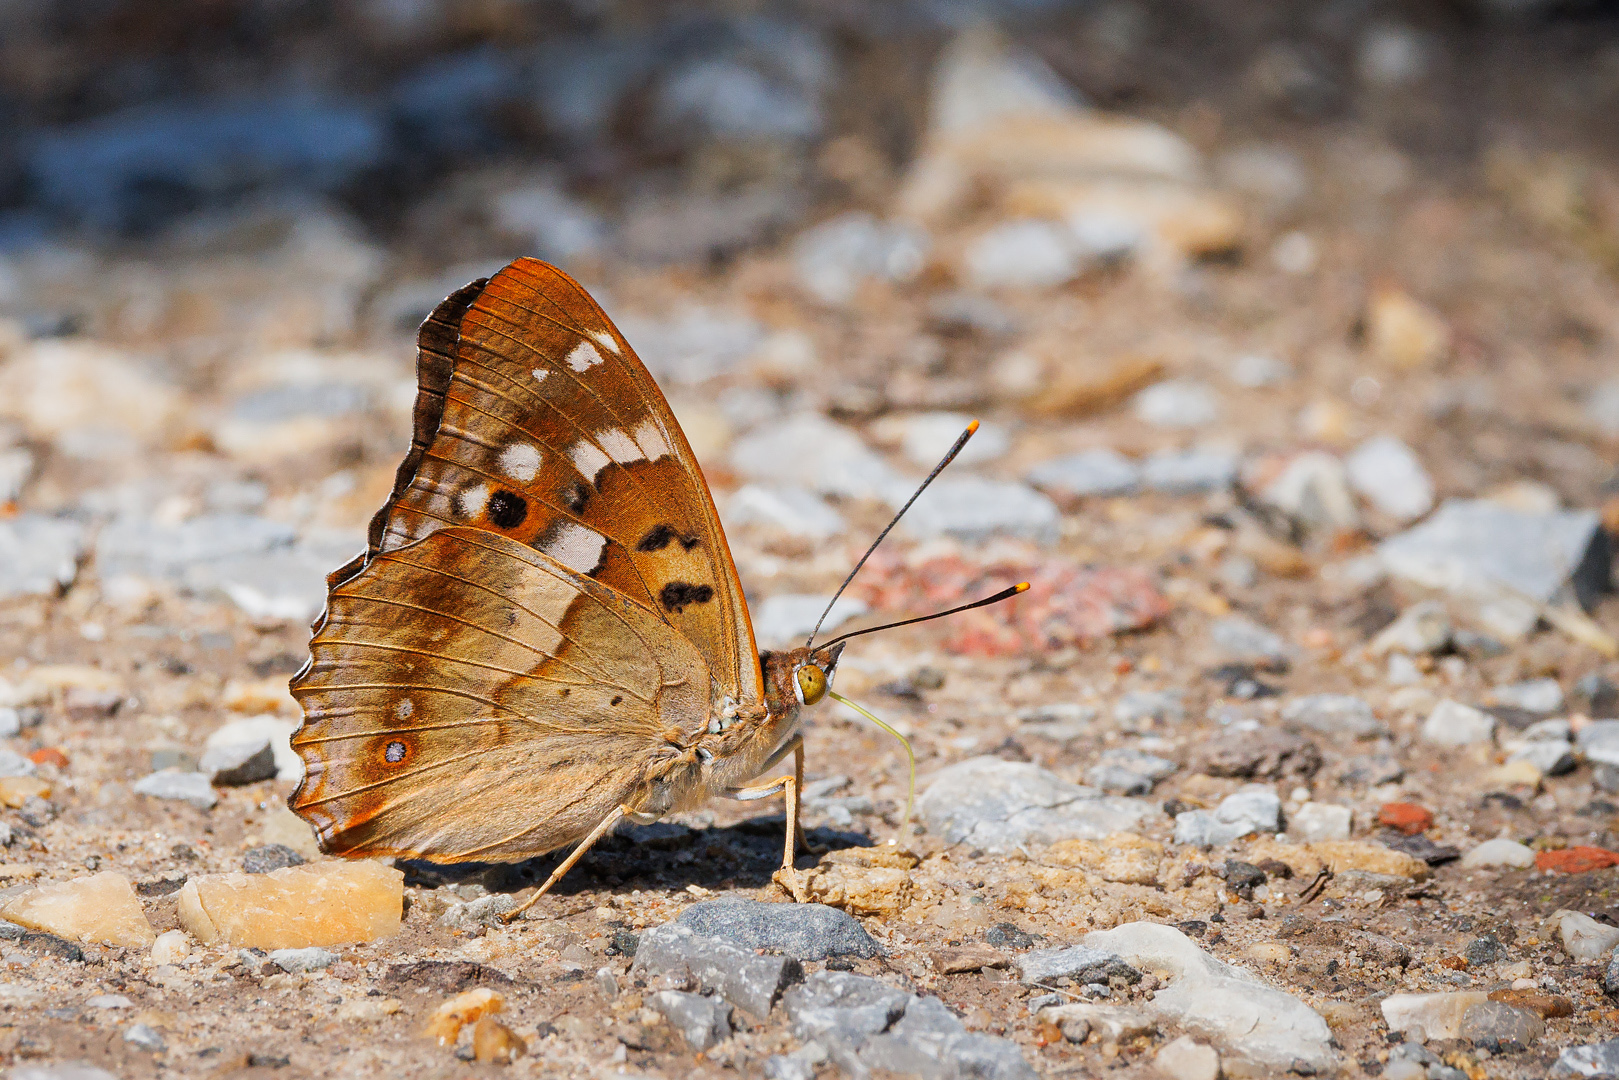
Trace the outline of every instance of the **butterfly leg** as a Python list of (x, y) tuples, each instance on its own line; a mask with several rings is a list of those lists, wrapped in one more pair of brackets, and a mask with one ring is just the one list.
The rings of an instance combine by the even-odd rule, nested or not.
[(503, 921), (510, 922), (515, 920), (543, 896), (586, 854), (595, 843), (608, 833), (621, 821), (627, 819), (639, 821), (649, 818), (656, 821), (656, 815), (644, 815), (625, 805), (619, 805), (584, 839), (576, 847), (532, 896), (503, 917)]
[(768, 770), (778, 763), (790, 752), (794, 758), (794, 772), (792, 776), (778, 777), (762, 784), (734, 789), (726, 793), (726, 797), (739, 801), (750, 801), (766, 798), (781, 791), (786, 801), (786, 836), (782, 868), (790, 871), (793, 867), (794, 858), (802, 839), (799, 823), (800, 803), (799, 794), (803, 784), (804, 751), (802, 736), (797, 736), (783, 746), (766, 762), (761, 771)]

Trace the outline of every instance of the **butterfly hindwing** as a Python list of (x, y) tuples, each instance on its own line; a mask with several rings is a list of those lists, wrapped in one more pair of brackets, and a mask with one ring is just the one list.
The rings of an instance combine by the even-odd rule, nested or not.
[[(763, 699), (751, 623), (715, 508), (692, 453), (656, 383), (598, 305), (566, 273), (526, 258), (450, 297), (430, 318), (421, 335), (421, 382), (415, 438), (394, 495), (373, 526), (373, 547), (381, 552), (401, 547), (448, 526), (469, 525), (510, 537), (654, 610), (698, 647), (727, 695), (746, 704)], [(442, 380), (445, 329), (455, 326), (454, 357), (447, 380)]]
[(311, 662), (292, 685), (306, 719), (293, 741), (308, 770), (289, 804), (315, 826), (327, 851), (349, 855), (429, 856), (440, 861), (493, 861), (533, 856), (580, 838), (622, 802), (638, 802), (654, 779), (708, 724), (710, 673), (695, 647), (651, 609), (504, 536), (473, 528), (440, 529), (415, 544), (380, 553), (363, 571), (331, 590), (326, 618), (311, 642)]

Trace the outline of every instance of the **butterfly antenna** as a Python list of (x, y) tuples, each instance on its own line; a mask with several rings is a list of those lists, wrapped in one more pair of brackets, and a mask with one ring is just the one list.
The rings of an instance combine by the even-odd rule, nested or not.
[(904, 748), (909, 758), (909, 783), (906, 809), (900, 825), (901, 831), (910, 822), (914, 806), (916, 779), (916, 758), (910, 742), (898, 731), (855, 702), (829, 689), (829, 696), (838, 702), (854, 710), (899, 741)]
[(925, 622), (1000, 602), (1027, 591), (1030, 586), (1029, 582), (1021, 582), (988, 597), (950, 609), (922, 616), (858, 630), (842, 635), (823, 645), (819, 651), (823, 651), (852, 638), (884, 630)]
[(878, 535), (848, 574), (822, 613), (806, 642), (806, 648), (813, 648), (813, 642), (823, 623), (842, 594), (867, 561), (921, 494), (961, 451), (980, 426), (979, 420), (973, 420), (943, 457)]

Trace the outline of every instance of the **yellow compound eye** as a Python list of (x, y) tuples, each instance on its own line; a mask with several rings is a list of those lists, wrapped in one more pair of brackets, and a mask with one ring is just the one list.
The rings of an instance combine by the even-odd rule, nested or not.
[(828, 685), (824, 672), (818, 667), (812, 664), (806, 664), (799, 667), (795, 674), (800, 697), (805, 705), (813, 705), (820, 701), (827, 693)]

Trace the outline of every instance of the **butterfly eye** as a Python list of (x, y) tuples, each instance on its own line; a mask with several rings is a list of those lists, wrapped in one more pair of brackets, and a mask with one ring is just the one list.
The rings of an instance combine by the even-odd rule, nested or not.
[(813, 705), (825, 696), (828, 686), (825, 674), (820, 668), (811, 664), (806, 664), (799, 667), (795, 674), (800, 698), (805, 705)]

